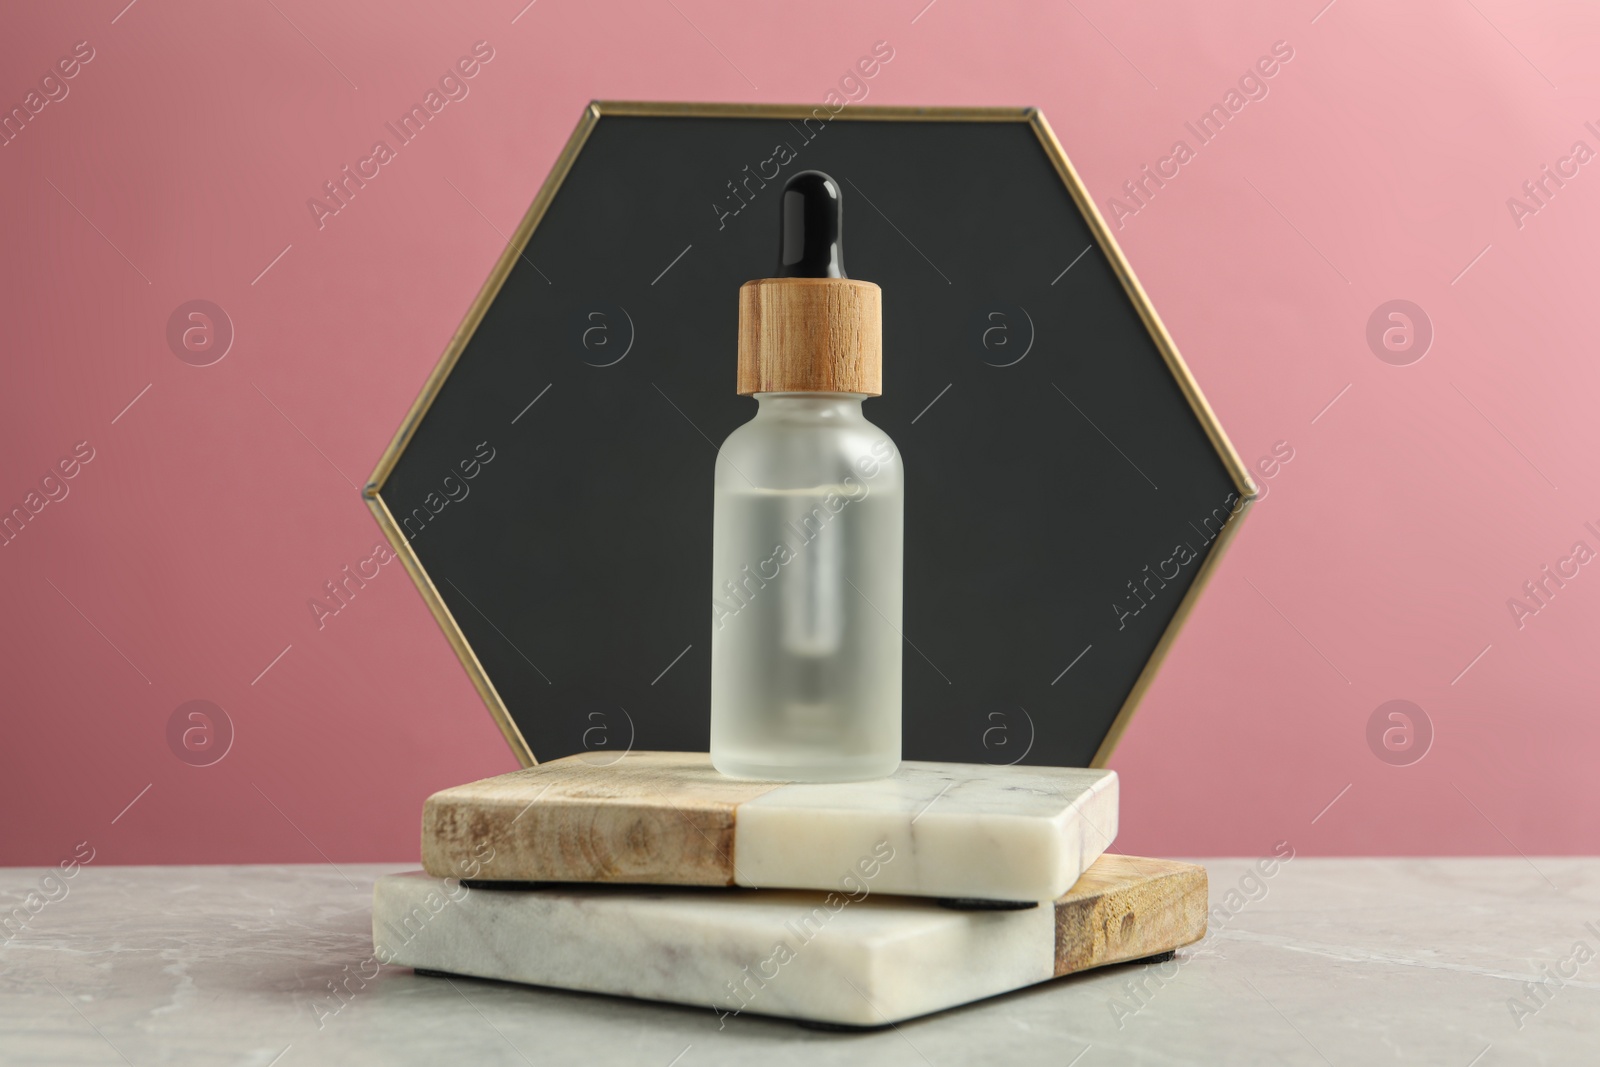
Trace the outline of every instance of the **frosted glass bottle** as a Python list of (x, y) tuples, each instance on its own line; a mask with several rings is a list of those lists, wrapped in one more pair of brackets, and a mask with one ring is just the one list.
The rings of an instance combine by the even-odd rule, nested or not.
[(711, 758), (718, 771), (734, 777), (817, 782), (869, 779), (894, 773), (901, 755), (901, 706), (904, 474), (899, 454), (889, 436), (864, 418), (861, 392), (757, 392), (758, 413), (729, 437), (719, 451), (715, 472), (714, 506)]

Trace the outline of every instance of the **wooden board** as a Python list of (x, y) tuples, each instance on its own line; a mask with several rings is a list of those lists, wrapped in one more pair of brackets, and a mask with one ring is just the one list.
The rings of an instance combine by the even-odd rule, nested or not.
[(818, 889), (839, 889), (844, 879), (859, 876), (863, 857), (879, 856), (878, 891), (895, 894), (1014, 901), (1052, 900), (1064, 893), (1111, 843), (1117, 830), (1117, 776), (1107, 770), (905, 762), (893, 777), (856, 783), (794, 784), (733, 780), (716, 773), (705, 753), (633, 752), (623, 756), (582, 754), (443, 791), (430, 797), (424, 807), (422, 857), (428, 874), (479, 881), (582, 882)]
[(746, 1012), (841, 1026), (882, 1026), (1108, 964), (1157, 956), (1197, 941), (1206, 933), (1207, 879), (1203, 867), (1169, 861), (1105, 855), (1055, 903), (1014, 910), (953, 910), (928, 900), (882, 895), (867, 882), (859, 894), (760, 890), (566, 885), (532, 889), (472, 888), (419, 873), (384, 877), (375, 887), (374, 939), (378, 960), (428, 971), (710, 1007), (724, 1020)]
[(1055, 974), (1059, 976), (1104, 965), (1152, 956), (1196, 941), (1205, 935), (1208, 910), (1208, 880), (1204, 867), (1181, 862), (1107, 854), (1100, 857), (1055, 905), (1056, 941)]

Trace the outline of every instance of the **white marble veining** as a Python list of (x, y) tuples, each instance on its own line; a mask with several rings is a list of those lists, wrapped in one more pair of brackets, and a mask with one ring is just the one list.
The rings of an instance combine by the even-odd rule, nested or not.
[(1116, 838), (1118, 814), (1118, 779), (1115, 771), (1021, 766), (997, 768), (978, 765), (906, 761), (893, 777), (863, 782), (783, 785), (738, 806), (735, 827), (736, 883), (752, 887), (796, 887), (841, 890), (865, 857), (887, 846), (895, 859), (884, 864), (872, 883), (873, 892), (1022, 901), (1052, 901), (1066, 891)]
[[(720, 1020), (712, 1010), (477, 980), (422, 977), (372, 960), (372, 884), (382, 874), (415, 865), (166, 868), (86, 867), (71, 880), (69, 895), (36, 911), (17, 935), (0, 943), (0, 1064), (243, 1066), (339, 1065), (515, 1067), (572, 1065), (669, 1067), (923, 1067), (1111, 1065), (1304, 1065), (1441, 1064), (1450, 1067), (1593, 1063), (1600, 1044), (1600, 958), (1565, 966), (1571, 978), (1548, 981), (1579, 942), (1600, 951), (1600, 858), (1499, 859), (1294, 859), (1263, 878), (1249, 859), (1207, 859), (1213, 908), (1210, 934), (1169, 964), (1116, 966), (1056, 980), (865, 1035), (820, 1033), (752, 1013)], [(43, 869), (0, 869), (0, 910), (9, 913), (39, 887)], [(1529, 984), (1545, 982), (1532, 1014)]]
[[(904, 761), (892, 776), (860, 782), (810, 784), (744, 781), (717, 774), (707, 753), (629, 752), (621, 757), (580, 754), (441, 791), (428, 798), (423, 817), (423, 866), (435, 875), (510, 881), (726, 886), (731, 883), (753, 888), (840, 890), (876, 850), (889, 850), (896, 856), (877, 881), (880, 892), (943, 898), (962, 897), (1013, 902), (1054, 900), (1067, 890), (1116, 838), (1119, 800), (1118, 777), (1113, 770)], [(706, 826), (732, 827), (732, 842), (695, 829), (698, 819)]]
[(857, 894), (675, 887), (562, 886), (532, 890), (471, 888), (416, 872), (379, 879), (375, 889), (373, 928), (378, 959), (430, 970), (709, 1007), (720, 1015), (762, 1014), (857, 1026), (882, 1026), (1047, 980), (1054, 974), (1054, 908), (1048, 905), (1017, 911), (955, 912), (928, 900), (879, 896), (867, 881)]

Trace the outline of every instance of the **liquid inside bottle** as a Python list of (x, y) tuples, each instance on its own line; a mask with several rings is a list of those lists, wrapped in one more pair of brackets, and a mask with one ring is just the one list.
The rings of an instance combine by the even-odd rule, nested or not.
[(846, 781), (891, 775), (900, 762), (903, 553), (903, 470), (895, 445), (861, 414), (861, 394), (758, 393), (759, 414), (725, 442), (717, 460), (714, 517), (711, 754), (716, 769), (729, 776), (800, 781)]

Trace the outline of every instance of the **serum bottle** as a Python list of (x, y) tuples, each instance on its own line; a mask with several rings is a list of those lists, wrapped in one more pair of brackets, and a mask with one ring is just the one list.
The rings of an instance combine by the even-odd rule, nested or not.
[(810, 170), (792, 176), (781, 197), (779, 276), (747, 282), (741, 287), (737, 392), (757, 400), (756, 416), (727, 437), (715, 461), (710, 755), (717, 770), (731, 777), (810, 782), (863, 780), (891, 775), (900, 764), (904, 474), (897, 448), (862, 412), (862, 401), (882, 393), (881, 294), (878, 285), (846, 277), (842, 256), (842, 204), (839, 186), (827, 174)]

